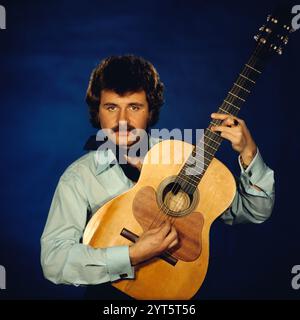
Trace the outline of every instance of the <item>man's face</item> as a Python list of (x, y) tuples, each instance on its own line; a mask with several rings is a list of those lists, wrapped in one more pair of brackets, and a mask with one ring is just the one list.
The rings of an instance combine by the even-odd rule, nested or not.
[(141, 129), (145, 130), (150, 119), (150, 115), (148, 103), (146, 97), (145, 91), (135, 92), (129, 92), (121, 96), (116, 93), (116, 92), (108, 90), (101, 90), (101, 99), (99, 109), (99, 120), (102, 129), (111, 129), (107, 134), (112, 141), (121, 146), (131, 146), (137, 139), (136, 135), (130, 134), (130, 131), (134, 129)]

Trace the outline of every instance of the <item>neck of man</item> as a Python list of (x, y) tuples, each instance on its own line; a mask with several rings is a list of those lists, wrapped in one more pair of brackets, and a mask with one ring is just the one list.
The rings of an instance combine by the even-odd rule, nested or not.
[(140, 174), (140, 170), (136, 167), (128, 162), (125, 156), (131, 156), (131, 150), (134, 151), (134, 157), (136, 158), (140, 158), (141, 163), (142, 161), (149, 149), (149, 134), (147, 133), (142, 137), (135, 143), (130, 146), (122, 146), (116, 145), (114, 149), (115, 155), (117, 160), (125, 175), (131, 180), (136, 182), (139, 178)]
[[(150, 135), (148, 130), (146, 130), (146, 134), (142, 137), (135, 143), (130, 146), (120, 146), (111, 142), (111, 149), (115, 155), (117, 160), (125, 175), (130, 179), (134, 181), (138, 180), (140, 174), (140, 170), (127, 162), (124, 155), (128, 155), (131, 156), (130, 151), (132, 147), (134, 151), (137, 150), (134, 157), (144, 158), (149, 149), (149, 139)], [(84, 150), (89, 151), (93, 151), (97, 150), (103, 144), (108, 141), (96, 141), (96, 135), (94, 135), (89, 138), (84, 147)]]

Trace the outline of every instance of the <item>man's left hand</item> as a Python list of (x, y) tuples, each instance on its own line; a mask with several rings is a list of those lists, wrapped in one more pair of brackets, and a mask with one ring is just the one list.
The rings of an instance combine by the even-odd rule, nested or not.
[(216, 132), (220, 132), (222, 137), (230, 141), (234, 150), (238, 152), (240, 155), (244, 164), (247, 166), (249, 165), (255, 156), (257, 151), (257, 147), (244, 121), (243, 120), (231, 115), (218, 113), (214, 113), (210, 116), (214, 119), (218, 119), (222, 121), (221, 125), (211, 127), (211, 131)]

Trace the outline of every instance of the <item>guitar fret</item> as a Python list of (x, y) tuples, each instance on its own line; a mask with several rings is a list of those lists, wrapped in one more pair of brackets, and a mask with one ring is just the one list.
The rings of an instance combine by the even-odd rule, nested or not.
[(188, 177), (190, 176), (186, 176), (184, 176), (188, 178), (189, 179), (188, 180), (185, 178), (180, 176), (179, 174), (176, 179), (179, 179), (184, 182), (187, 182), (193, 186), (193, 187), (197, 187), (197, 183), (195, 180), (196, 184), (194, 184), (189, 181), (187, 181), (190, 179)]
[[(203, 143), (208, 146), (214, 150), (216, 151), (218, 150), (206, 142)], [(213, 142), (218, 143), (214, 140), (211, 141), (215, 141)], [(211, 140), (211, 139), (210, 138), (210, 140)]]
[[(185, 174), (185, 179), (180, 176), (178, 176), (181, 180), (186, 181), (186, 179), (190, 181), (188, 182), (195, 182), (195, 187), (197, 186), (198, 182), (198, 180), (196, 176), (201, 176), (205, 171), (208, 167), (208, 165), (206, 164), (204, 164), (204, 168), (201, 168), (201, 172), (200, 172), (196, 170), (192, 167), (189, 167), (188, 169), (190, 173), (191, 174)], [(191, 172), (192, 169), (195, 172)]]
[(231, 114), (226, 110), (225, 110), (221, 107), (219, 107), (219, 110), (223, 111), (225, 114)]
[(190, 179), (192, 179), (192, 181), (197, 182), (197, 180), (195, 180), (194, 181), (193, 176), (201, 175), (203, 173), (204, 169), (207, 169), (208, 165), (204, 163), (203, 166), (204, 164), (204, 168), (200, 170), (202, 171), (200, 172), (196, 170), (192, 167), (189, 167), (189, 170), (191, 170), (195, 171), (195, 173), (187, 175), (185, 176), (188, 177)]
[(208, 151), (206, 150), (208, 149), (203, 149), (199, 147), (201, 146), (196, 145), (196, 148), (201, 150), (202, 151), (206, 152), (213, 157), (214, 157), (214, 154), (213, 154)]
[(239, 110), (241, 109), (237, 106), (231, 103), (226, 100), (223, 100), (224, 102), (234, 107), (238, 110)]
[(251, 66), (247, 64), (244, 65), (247, 66), (249, 68), (250, 68), (260, 74), (261, 74), (261, 71), (258, 70)]
[[(219, 142), (206, 135), (205, 136), (205, 137), (217, 144), (219, 144)], [(210, 130), (210, 132), (214, 133), (214, 132)], [(215, 150), (217, 150), (216, 148)]]
[(246, 101), (246, 100), (242, 98), (237, 95), (236, 95), (229, 91), (229, 94), (239, 99), (244, 102)]
[(251, 79), (241, 74), (239, 74), (240, 76), (255, 84), (255, 83), (256, 82)]
[[(194, 168), (198, 168), (202, 169), (203, 168), (196, 164), (199, 164), (205, 166), (205, 165), (208, 166), (207, 162), (203, 161), (205, 162), (200, 162), (199, 159), (197, 163), (197, 161), (192, 163), (190, 162), (192, 161), (188, 160), (187, 161), (185, 164), (185, 168), (194, 169)], [(204, 157), (204, 160), (206, 160), (210, 162), (212, 160), (209, 158)]]
[[(204, 141), (203, 140), (204, 145), (205, 145), (210, 148), (214, 150), (215, 151), (216, 151), (218, 150), (206, 142)], [(218, 142), (216, 142), (213, 140), (216, 144)], [(206, 149), (205, 148), (205, 150), (206, 150)]]
[(222, 120), (218, 119), (214, 119), (210, 121), (210, 125), (216, 126), (214, 125), (220, 125), (222, 122)]
[[(197, 161), (196, 164), (194, 163), (186, 163), (185, 166), (186, 169), (191, 169), (195, 170), (195, 168), (197, 168), (202, 169), (202, 165), (203, 166), (207, 166), (210, 165), (206, 163), (208, 162), (203, 161), (205, 162), (200, 162), (201, 166), (197, 165)], [(207, 160), (209, 162), (212, 160), (208, 158), (204, 158), (204, 160)], [(188, 166), (186, 165), (188, 164)]]
[(243, 87), (236, 83), (234, 83), (234, 85), (240, 88), (245, 91), (245, 92), (250, 93), (251, 91)]

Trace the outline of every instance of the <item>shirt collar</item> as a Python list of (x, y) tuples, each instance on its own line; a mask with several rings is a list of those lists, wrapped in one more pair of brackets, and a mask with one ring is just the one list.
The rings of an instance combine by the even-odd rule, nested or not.
[(115, 155), (111, 149), (110, 149), (103, 151), (105, 150), (96, 151), (94, 155), (96, 167), (96, 175), (98, 175), (107, 169), (107, 168), (112, 166), (116, 164), (117, 162)]

